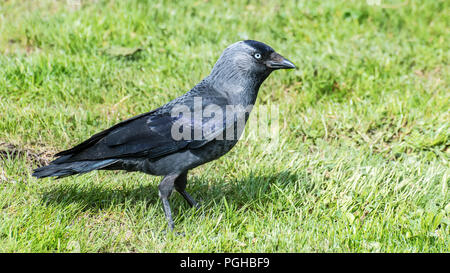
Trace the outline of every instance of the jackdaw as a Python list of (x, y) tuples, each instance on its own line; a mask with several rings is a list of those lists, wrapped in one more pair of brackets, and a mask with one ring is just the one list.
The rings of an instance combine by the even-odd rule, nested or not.
[(57, 153), (57, 158), (48, 165), (34, 170), (33, 175), (38, 178), (49, 177), (62, 177), (89, 172), (95, 170), (115, 170), (138, 171), (157, 176), (164, 176), (158, 187), (164, 211), (170, 230), (175, 228), (168, 199), (174, 189), (179, 192), (190, 205), (199, 208), (198, 204), (186, 191), (187, 175), (189, 170), (220, 157), (232, 149), (237, 142), (256, 98), (261, 84), (274, 70), (295, 68), (294, 64), (273, 50), (269, 45), (253, 40), (245, 40), (233, 44), (226, 48), (214, 66), (210, 74), (188, 92), (181, 96), (154, 110), (128, 119), (94, 135), (85, 141), (70, 149)]

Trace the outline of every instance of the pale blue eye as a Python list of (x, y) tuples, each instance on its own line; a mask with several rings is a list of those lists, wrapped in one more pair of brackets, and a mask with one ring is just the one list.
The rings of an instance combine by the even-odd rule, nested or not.
[(262, 57), (260, 53), (255, 53), (254, 56), (256, 59), (261, 59), (261, 57)]

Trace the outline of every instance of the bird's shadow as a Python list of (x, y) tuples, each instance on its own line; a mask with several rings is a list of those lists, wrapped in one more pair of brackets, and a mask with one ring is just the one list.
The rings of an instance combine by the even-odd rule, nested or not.
[[(45, 205), (63, 205), (78, 204), (81, 211), (89, 211), (94, 212), (120, 205), (133, 206), (145, 204), (146, 206), (157, 203), (159, 199), (157, 184), (136, 184), (136, 186), (126, 186), (114, 188), (105, 187), (100, 184), (94, 184), (87, 186), (80, 186), (77, 184), (67, 184), (63, 183), (50, 186), (41, 192), (41, 199)], [(243, 206), (257, 199), (266, 198), (265, 194), (270, 188), (274, 184), (281, 189), (289, 183), (298, 181), (299, 175), (285, 171), (269, 175), (256, 175), (252, 174), (241, 180), (230, 180), (220, 179), (213, 181), (208, 181), (204, 178), (194, 177), (188, 178), (188, 190), (191, 194), (201, 205), (218, 203), (224, 198), (231, 201), (238, 206)], [(183, 200), (179, 194), (173, 193), (171, 199), (172, 207), (175, 213), (179, 208), (188, 207), (187, 203)]]

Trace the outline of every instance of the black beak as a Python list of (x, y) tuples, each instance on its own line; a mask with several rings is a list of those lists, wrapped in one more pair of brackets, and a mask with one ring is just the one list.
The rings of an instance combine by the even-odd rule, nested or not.
[(275, 52), (271, 54), (270, 59), (266, 61), (266, 66), (273, 69), (292, 69), (297, 67), (290, 61), (279, 54)]

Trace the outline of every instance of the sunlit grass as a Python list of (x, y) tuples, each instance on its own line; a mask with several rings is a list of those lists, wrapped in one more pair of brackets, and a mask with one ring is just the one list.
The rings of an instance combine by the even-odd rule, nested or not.
[[(151, 1), (81, 1), (81, 6), (70, 6), (67, 1), (8, 1), (0, 3), (0, 142), (0, 245), (1, 252), (181, 252), (448, 252), (450, 216), (449, 194), (450, 93), (448, 1), (410, 1), (404, 6), (394, 1), (382, 1), (382, 6), (368, 5), (366, 1), (232, 1), (180, 1), (176, 3)], [(171, 198), (177, 232), (185, 232), (185, 237), (165, 233), (166, 223), (157, 192), (159, 178), (137, 173), (97, 172), (56, 180), (31, 178), (31, 169), (51, 159), (51, 154), (76, 144), (93, 134), (131, 116), (153, 109), (186, 92), (206, 75), (225, 47), (244, 38), (266, 42), (297, 65), (297, 71), (275, 71), (262, 87), (256, 104), (278, 106), (280, 117), (279, 145), (268, 150), (267, 139), (242, 141), (232, 151), (221, 159), (193, 170), (188, 178), (188, 191), (204, 205), (199, 211), (192, 210), (175, 192)]]

